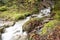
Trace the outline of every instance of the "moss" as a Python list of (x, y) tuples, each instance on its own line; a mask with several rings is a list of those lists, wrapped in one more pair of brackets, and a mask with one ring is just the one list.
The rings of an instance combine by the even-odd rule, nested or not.
[[(18, 11), (16, 5), (12, 5), (14, 6), (8, 7), (4, 6), (0, 7), (0, 12), (1, 10), (0, 17), (1, 18), (8, 20), (16, 20), (23, 19), (30, 15), (35, 13), (36, 9), (35, 9), (31, 11), (24, 10), (22, 9)], [(2, 11), (3, 11), (3, 12), (2, 13)]]
[[(24, 1), (20, 0), (21, 1), (17, 0), (19, 1), (13, 0), (14, 1), (9, 0), (9, 1), (4, 0), (1, 4), (4, 3), (0, 8), (1, 13), (0, 18), (2, 18), (8, 20), (17, 20), (22, 19), (27, 17), (25, 16), (28, 16), (32, 14), (37, 13), (39, 11), (38, 8), (38, 3), (41, 1), (35, 0), (22, 0)], [(23, 2), (25, 3), (22, 3)], [(4, 6), (3, 7), (3, 5), (4, 5)], [(36, 5), (37, 5), (37, 6), (36, 7)], [(2, 11), (3, 11), (3, 12), (2, 13)]]
[(60, 20), (60, 11), (58, 10), (54, 12), (56, 13), (54, 17), (56, 20)]
[(56, 20), (60, 20), (60, 5), (59, 7), (60, 3), (60, 0), (56, 1), (58, 0), (55, 0), (55, 3), (54, 8), (55, 6), (54, 11), (56, 14), (54, 17)]
[(52, 30), (56, 25), (58, 22), (57, 20), (53, 20), (45, 24), (44, 25), (44, 26), (41, 30), (40, 35), (45, 35), (49, 33), (51, 30), (52, 32)]
[(56, 1), (54, 2), (56, 2), (54, 6), (54, 10), (60, 10), (60, 5), (59, 7), (60, 3), (60, 0)]
[(0, 17), (1, 18), (8, 20), (16, 20), (23, 19), (32, 14), (32, 13), (25, 11), (27, 12), (18, 12), (15, 10), (16, 11), (11, 10), (7, 11), (1, 12)]
[(1, 8), (0, 6), (0, 11), (6, 11), (7, 9), (7, 7), (6, 6), (2, 6)]
[(40, 25), (43, 19), (37, 18), (32, 18), (26, 22), (23, 26), (23, 30), (29, 32), (30, 32), (36, 27)]

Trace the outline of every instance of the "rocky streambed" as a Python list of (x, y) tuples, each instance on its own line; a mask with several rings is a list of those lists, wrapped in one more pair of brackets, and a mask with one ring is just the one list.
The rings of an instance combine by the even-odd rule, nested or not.
[[(31, 32), (36, 32), (36, 30), (35, 29), (37, 29), (38, 30), (39, 29), (40, 30), (40, 28), (42, 28), (43, 26), (42, 24), (49, 22), (50, 20), (52, 20), (53, 18), (51, 18), (49, 16), (51, 16), (50, 13), (52, 12), (50, 10), (52, 9), (50, 7), (41, 10), (39, 13), (39, 14), (34, 14), (32, 16), (29, 16), (26, 19), (20, 20), (16, 22), (13, 22), (13, 21), (2, 21), (0, 22), (0, 32), (2, 32), (2, 34), (0, 34), (0, 38), (1, 40), (28, 40), (28, 32), (26, 30), (23, 29), (23, 26), (27, 21), (29, 21), (31, 18), (43, 18), (46, 17), (44, 20), (43, 19), (41, 24), (39, 23), (39, 25), (37, 24), (38, 27), (36, 27), (34, 26), (34, 27), (31, 27), (31, 29), (33, 28), (34, 30), (32, 30), (31, 32), (29, 32), (29, 35)], [(32, 23), (33, 25), (37, 25)], [(40, 22), (38, 21), (38, 22)], [(31, 24), (30, 24), (31, 25)], [(28, 25), (27, 25), (28, 26)], [(30, 29), (30, 28), (29, 28)], [(3, 32), (2, 31), (3, 31)]]

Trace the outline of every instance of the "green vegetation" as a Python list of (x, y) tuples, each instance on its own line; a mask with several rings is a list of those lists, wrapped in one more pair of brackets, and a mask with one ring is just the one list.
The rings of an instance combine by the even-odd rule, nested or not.
[(53, 10), (60, 10), (60, 5), (59, 7), (60, 3), (60, 0), (55, 0), (55, 4), (54, 7), (55, 9)]
[(2, 12), (0, 15), (0, 18), (4, 18), (6, 20), (16, 20), (26, 18), (26, 16), (30, 15), (30, 13), (28, 12), (19, 13), (15, 11), (12, 12), (8, 11), (4, 11), (6, 12)]
[[(1, 3), (0, 8), (0, 18), (2, 18), (6, 20), (16, 20), (25, 18), (27, 16), (38, 12), (38, 6), (40, 1), (38, 0), (22, 0), (24, 1), (20, 0), (12, 0), (14, 1), (10, 0), (1, 0), (0, 3), (1, 1), (0, 5)], [(7, 17), (7, 15), (8, 15), (8, 16)]]
[(54, 4), (55, 9), (54, 7), (54, 13), (56, 13), (54, 17), (56, 21), (57, 20), (60, 20), (60, 5), (59, 7), (60, 3), (60, 0), (55, 0), (55, 6)]
[(29, 32), (30, 32), (36, 27), (40, 25), (43, 19), (37, 18), (32, 18), (26, 22), (23, 26), (23, 30)]
[[(44, 24), (44, 26), (41, 30), (40, 35), (42, 36), (41, 39), (41, 40), (45, 39), (44, 40), (52, 40), (50, 39), (55, 40), (53, 37), (59, 37), (54, 35), (59, 35), (60, 35), (60, 34), (58, 34), (58, 33), (60, 29), (60, 27), (56, 25), (60, 25), (60, 5), (59, 7), (60, 3), (60, 0), (54, 0), (55, 2), (54, 8), (52, 12), (55, 13), (55, 16), (53, 16), (54, 20), (49, 21), (49, 22)], [(55, 29), (57, 30), (54, 30)], [(58, 32), (57, 33), (57, 31), (58, 31)], [(46, 37), (47, 38), (45, 38), (45, 37)], [(56, 38), (56, 40), (57, 40), (57, 39)]]
[(53, 27), (54, 29), (55, 27), (58, 22), (57, 20), (53, 20), (45, 24), (44, 25), (44, 26), (41, 30), (40, 35), (45, 35), (49, 33), (51, 30), (52, 32)]
[(0, 6), (0, 11), (6, 11), (7, 9), (7, 7), (6, 6), (2, 6), (1, 8)]
[(58, 10), (54, 12), (56, 13), (54, 17), (56, 20), (60, 20), (60, 11)]

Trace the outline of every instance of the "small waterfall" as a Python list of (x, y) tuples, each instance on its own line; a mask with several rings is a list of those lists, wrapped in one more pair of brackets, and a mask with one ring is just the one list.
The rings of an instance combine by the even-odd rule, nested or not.
[[(5, 28), (5, 31), (2, 35), (2, 40), (28, 40), (26, 39), (27, 37), (27, 32), (23, 32), (22, 29), (22, 25), (31, 18), (30, 15), (29, 17), (25, 18), (27, 19), (21, 20), (15, 23), (15, 25), (7, 28)], [(40, 18), (43, 17), (42, 14), (45, 14), (45, 16), (48, 16), (50, 12), (50, 7), (47, 8), (42, 10), (41, 10), (39, 14), (37, 15), (36, 16)]]
[(44, 9), (43, 9), (40, 11), (38, 16), (36, 16), (40, 18), (44, 16), (41, 15), (45, 14), (43, 15), (45, 16), (49, 16), (51, 11), (50, 12), (51, 8), (49, 7)]
[(16, 23), (14, 26), (10, 27), (5, 29), (5, 33), (2, 34), (2, 40), (10, 40), (14, 39), (14, 40), (18, 38), (16, 37), (19, 37), (23, 35), (26, 35), (26, 32), (23, 33), (22, 30), (22, 26), (26, 21), (30, 19), (30, 17), (27, 17), (27, 19), (21, 20), (17, 22)]

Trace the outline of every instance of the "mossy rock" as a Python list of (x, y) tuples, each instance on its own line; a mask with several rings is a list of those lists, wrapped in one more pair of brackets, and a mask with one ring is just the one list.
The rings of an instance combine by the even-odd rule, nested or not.
[(51, 20), (51, 21), (45, 24), (44, 25), (44, 26), (41, 30), (40, 35), (45, 35), (49, 33), (53, 30), (53, 27), (54, 29), (58, 22), (57, 20)]
[(29, 32), (30, 32), (36, 27), (40, 25), (43, 19), (37, 18), (31, 18), (30, 20), (26, 22), (23, 26), (23, 30)]

